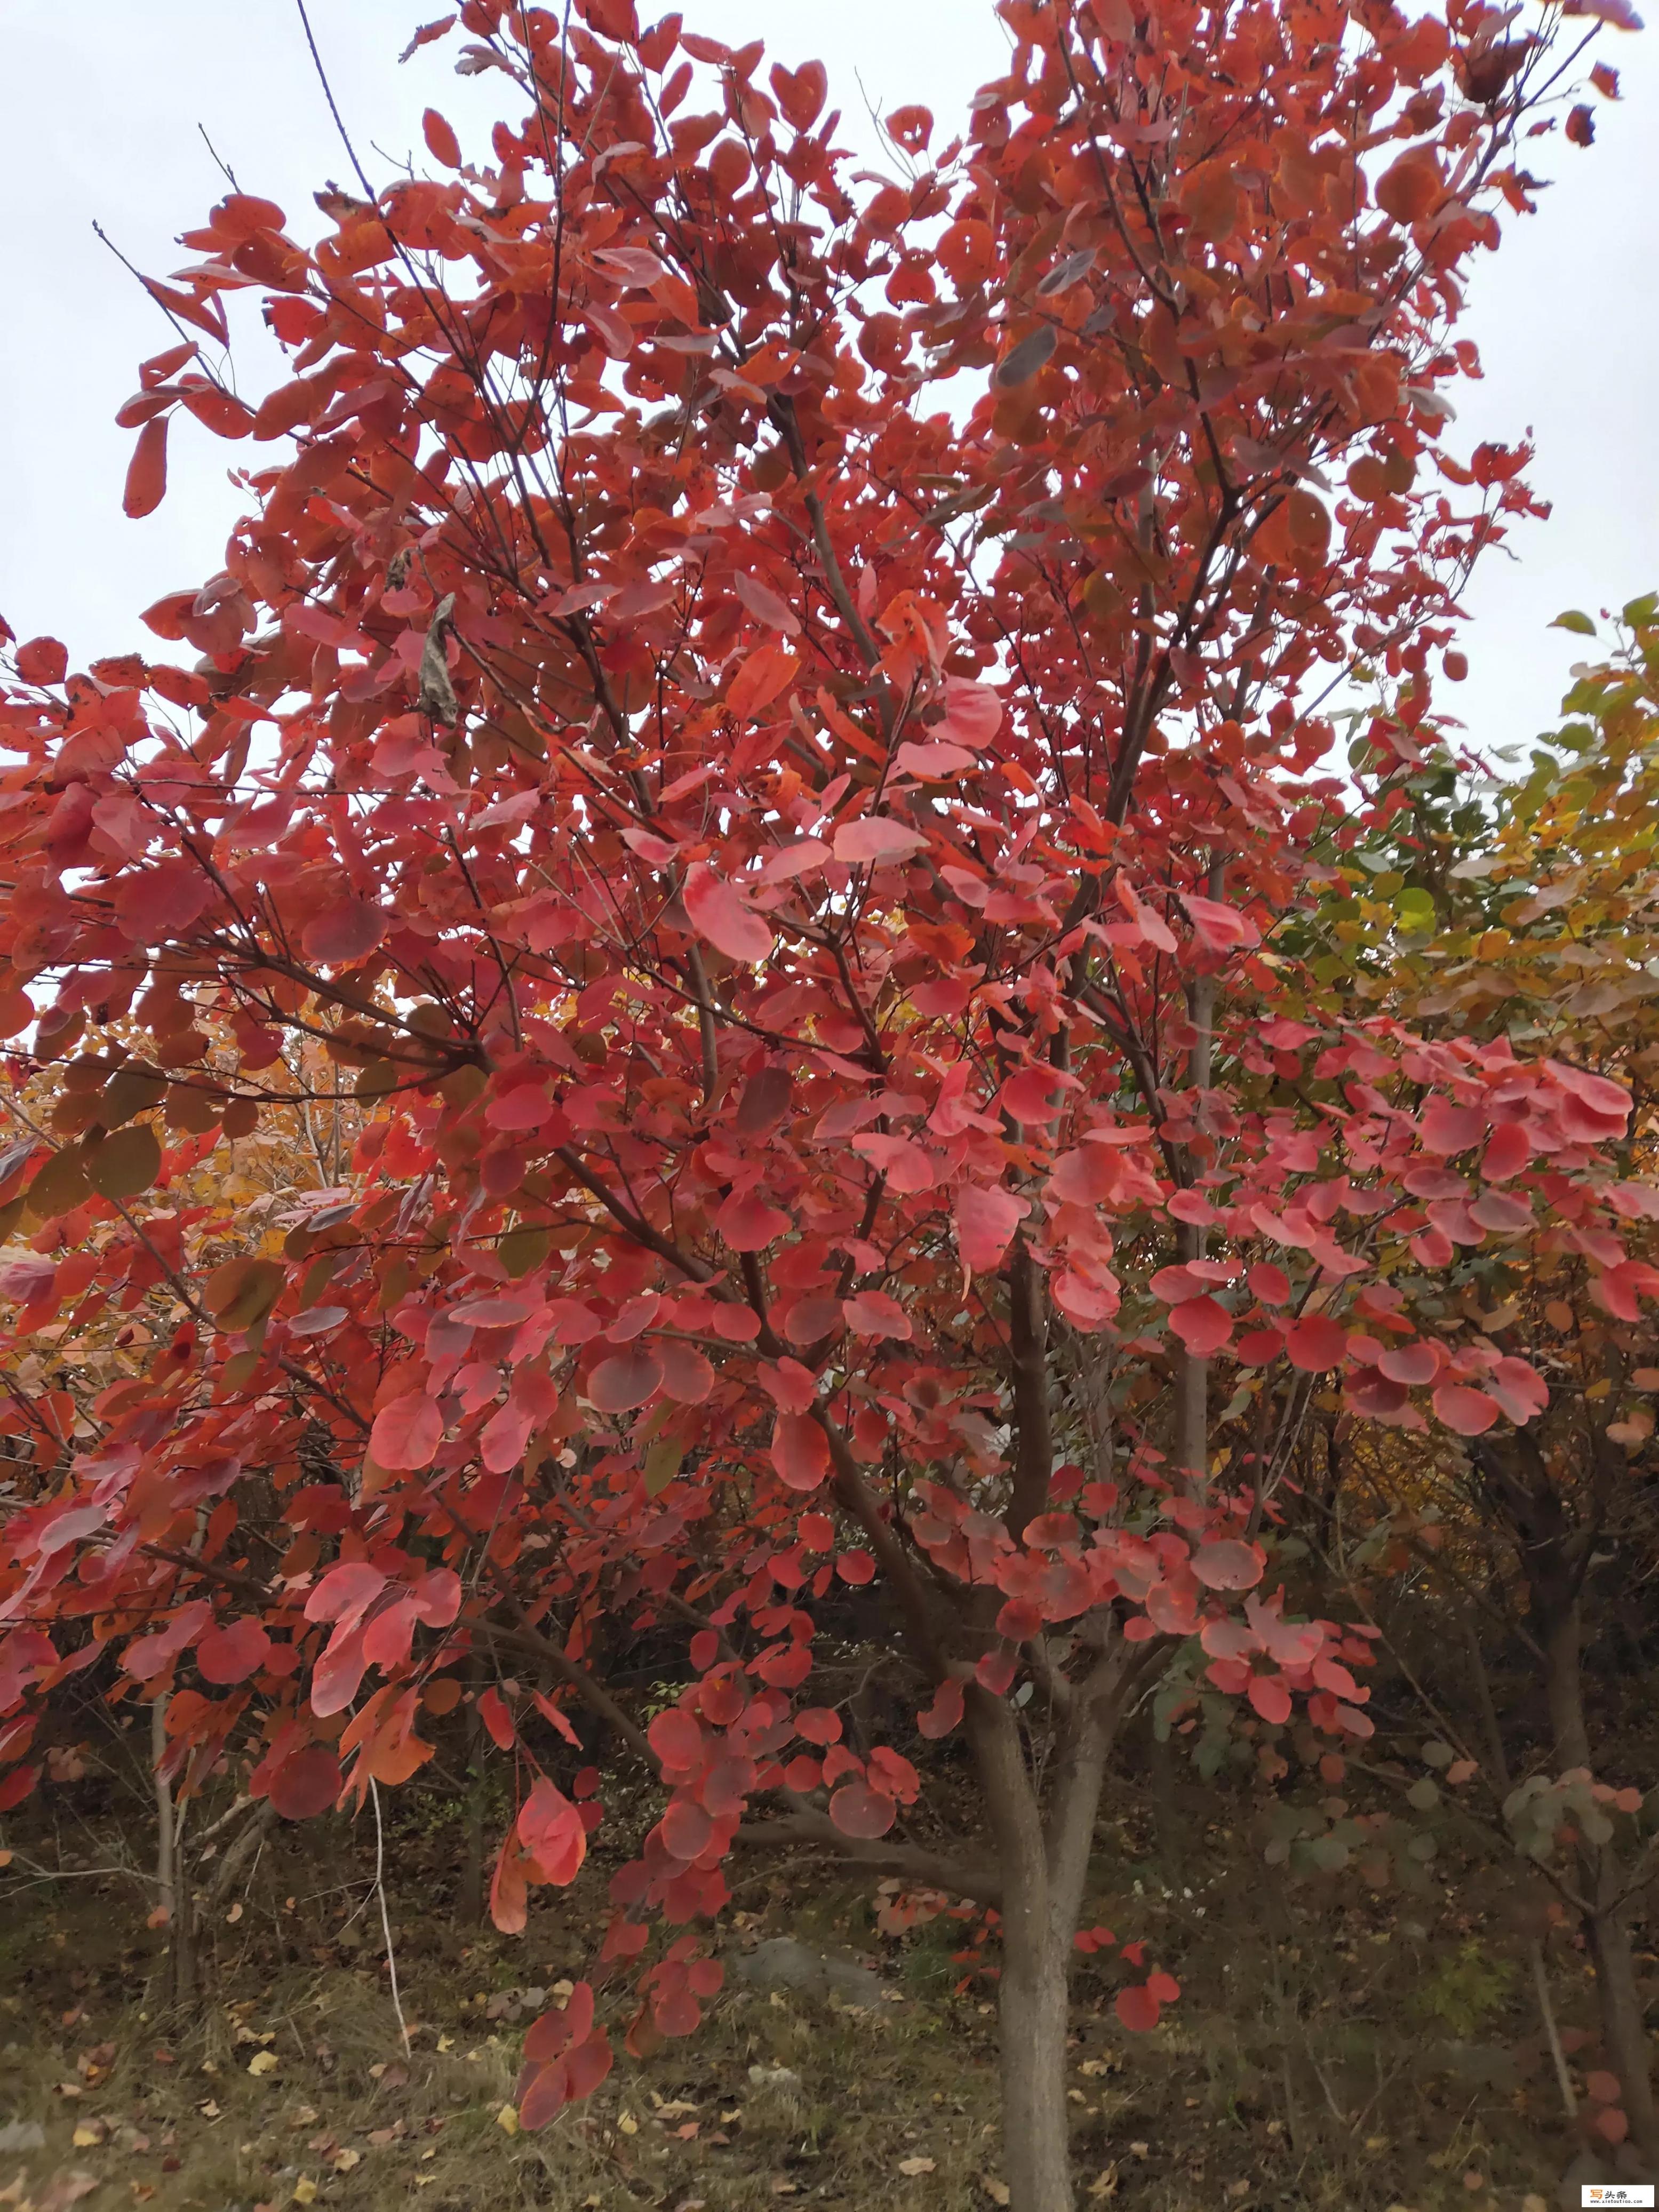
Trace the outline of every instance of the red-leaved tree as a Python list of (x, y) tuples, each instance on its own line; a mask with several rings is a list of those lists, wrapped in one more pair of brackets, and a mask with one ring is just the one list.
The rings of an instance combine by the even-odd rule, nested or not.
[[(251, 506), (216, 574), (151, 606), (149, 629), (200, 659), (67, 665), (50, 639), (20, 647), (0, 734), (0, 1012), (15, 1047), (15, 1143), (0, 1158), (14, 1346), (110, 1306), (151, 1322), (97, 1393), (12, 1386), (0, 1570), (0, 1751), (20, 1801), (35, 1717), (64, 1677), (111, 1654), (123, 1696), (166, 1701), (166, 1773), (186, 1792), (228, 1764), (292, 1819), (407, 1779), (429, 1754), (421, 1721), (485, 1668), (484, 1723), (520, 1781), (493, 1887), (497, 1924), (523, 1927), (530, 1887), (574, 1875), (615, 1755), (661, 1777), (661, 1817), (611, 1887), (634, 2049), (696, 2026), (732, 1852), (810, 1845), (999, 1915), (1006, 2171), (1017, 2212), (1069, 2206), (1063, 2058), (1069, 1972), (1114, 1731), (1152, 1682), (1208, 1677), (1254, 1725), (1364, 1735), (1364, 1636), (1300, 1613), (1275, 1564), (1273, 1488), (1302, 1408), (1337, 1375), (1363, 1415), (1472, 1433), (1536, 1413), (1541, 1381), (1462, 1320), (1420, 1333), (1413, 1298), (1459, 1245), (1545, 1229), (1644, 1295), (1620, 1241), (1618, 1085), (1494, 1047), (1285, 1018), (1273, 932), (1316, 890), (1302, 854), (1333, 810), (1372, 804), (1329, 775), (1320, 699), (1359, 656), (1390, 679), (1386, 743), (1407, 766), (1432, 741), (1430, 673), (1472, 559), (1528, 501), (1518, 451), (1445, 451), (1466, 267), (1533, 187), (1515, 158), (1565, 56), (1495, 9), (1003, 0), (1012, 60), (948, 145), (920, 106), (887, 118), (889, 179), (852, 173), (817, 64), (791, 70), (609, 0), (548, 11), (470, 0), (414, 43), (459, 39), (463, 73), (497, 72), (509, 117), (474, 148), (428, 111), (429, 177), (317, 196), (328, 225), (307, 244), (270, 201), (234, 191), (188, 239), (198, 264), (153, 291), (181, 339), (143, 369), (127, 512), (157, 503), (174, 416), (241, 444)], [(349, 1088), (367, 1121), (346, 1173), (271, 1220), (180, 1203), (179, 1185), (216, 1143)], [(534, 2126), (604, 2076), (611, 2049), (587, 1984), (530, 2033), (520, 2112)], [(250, 289), (294, 375), (250, 410), (219, 372), (230, 295)], [(846, 1650), (884, 1644), (913, 1719), (889, 1741), (848, 1722)], [(678, 1650), (678, 1701), (646, 1725), (610, 1669), (636, 1637)], [(962, 1732), (980, 1826), (953, 1837), (924, 1745)], [(1148, 2028), (1176, 1988), (1157, 1971), (1120, 1995), (1124, 2025)]]

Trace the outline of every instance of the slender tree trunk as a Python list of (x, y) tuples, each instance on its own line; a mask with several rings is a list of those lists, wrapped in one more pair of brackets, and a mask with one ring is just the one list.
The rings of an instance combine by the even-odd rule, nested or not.
[[(1187, 1476), (1189, 1487), (1196, 1496), (1207, 1490), (1209, 1477), (1209, 1360), (1183, 1351), (1177, 1359), (1176, 1380), (1176, 1464)], [(1201, 1094), (1211, 1087), (1218, 980), (1212, 973), (1195, 979), (1188, 990), (1188, 1018), (1193, 1033), (1188, 1070), (1190, 1089)], [(1176, 1244), (1180, 1258), (1185, 1263), (1204, 1256), (1206, 1240), (1202, 1227), (1182, 1223)], [(1224, 878), (1223, 864), (1212, 854), (1206, 875), (1206, 890), (1212, 900), (1221, 897)]]
[(171, 1786), (161, 1768), (167, 1745), (166, 1725), (167, 1700), (165, 1695), (156, 1697), (151, 1706), (151, 1753), (157, 1832), (156, 1854), (157, 1907), (167, 1913), (170, 1931), (176, 1914), (175, 1848), (174, 1817)]
[[(1651, 2059), (1625, 1902), (1620, 1901), (1626, 1875), (1613, 1845), (1584, 1843), (1579, 1852), (1581, 1883), (1591, 1909), (1584, 1915), (1584, 1932), (1595, 1968), (1597, 2001), (1608, 2058), (1619, 2079), (1632, 2138), (1647, 2157), (1659, 2156), (1659, 2122), (1652, 2087)], [(1582, 1623), (1577, 1597), (1544, 1615), (1548, 1703), (1558, 1772), (1590, 1767), (1592, 1763), (1583, 1696)]]
[(162, 1764), (167, 1747), (167, 1698), (161, 1695), (151, 1706), (151, 1747), (157, 1829), (156, 1866), (157, 1904), (167, 1915), (167, 1980), (170, 2000), (176, 2004), (188, 2000), (193, 1990), (192, 1910), (189, 1883), (181, 1850), (181, 1822)]
[[(1607, 2051), (1623, 2089), (1623, 2107), (1629, 2120), (1632, 2137), (1649, 2159), (1659, 2156), (1659, 2133), (1652, 2088), (1650, 2048), (1629, 1928), (1622, 1911), (1610, 1910), (1589, 1916), (1586, 1932), (1595, 1966), (1599, 2004)], [(1620, 1871), (1607, 1850), (1598, 1852), (1597, 1886), (1609, 1895), (1615, 1893)]]
[(465, 1709), (465, 1737), (467, 1792), (464, 1812), (464, 1839), (457, 1913), (463, 1925), (474, 1928), (483, 1921), (484, 1911), (484, 1812), (481, 1767), (483, 1728), (476, 1700), (487, 1679), (483, 1654), (474, 1653), (467, 1668), (474, 1698)]
[(1011, 2212), (1071, 2212), (1074, 2201), (1072, 2189), (1065, 2063), (1069, 2019), (1070, 1933), (1061, 1936), (1043, 1917), (1040, 1926), (1021, 1914), (1006, 1917), (1000, 2003), (1005, 2176), (1010, 2192)]
[(1075, 1688), (1042, 1802), (1038, 1800), (1017, 1717), (1005, 1702), (974, 1687), (969, 1691), (969, 1726), (1002, 1877), (1002, 1972), (999, 1992), (1005, 2170), (1012, 2212), (1073, 2212), (1066, 2078), (1070, 1973), (1107, 1759), (1120, 1717), (1124, 1681), (1120, 1652), (1103, 1656), (1093, 1677)]

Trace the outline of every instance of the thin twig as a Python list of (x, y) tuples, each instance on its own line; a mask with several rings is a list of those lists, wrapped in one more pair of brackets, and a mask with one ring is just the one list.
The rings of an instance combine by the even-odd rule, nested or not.
[(376, 1844), (374, 1885), (380, 1909), (392, 2005), (398, 2024), (404, 2056), (409, 2057), (411, 2049), (410, 2035), (400, 1998), (395, 1957), (384, 1882), (384, 1836), (378, 1784), (371, 1777), (369, 1787), (375, 1820)]

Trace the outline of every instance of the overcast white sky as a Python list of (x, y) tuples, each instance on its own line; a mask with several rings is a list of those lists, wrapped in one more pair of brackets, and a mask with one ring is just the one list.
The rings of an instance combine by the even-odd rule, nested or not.
[[(111, 419), (137, 382), (137, 362), (169, 343), (167, 325), (91, 230), (95, 218), (140, 268), (163, 276), (191, 257), (171, 243), (224, 189), (198, 128), (203, 125), (242, 186), (281, 202), (304, 236), (310, 191), (348, 171), (289, 0), (8, 0), (0, 202), (14, 211), (0, 240), (0, 461), (6, 523), (0, 535), (0, 608), (21, 637), (51, 630), (81, 659), (144, 641), (137, 613), (157, 597), (212, 573), (240, 501), (225, 473), (248, 453), (183, 419), (173, 427), (168, 499), (142, 523), (122, 516), (119, 495), (133, 438)], [(1472, 678), (1455, 700), (1482, 745), (1528, 738), (1549, 724), (1583, 641), (1545, 627), (1564, 607), (1615, 605), (1659, 582), (1659, 28), (1599, 41), (1624, 80), (1625, 101), (1597, 105), (1598, 144), (1588, 153), (1545, 140), (1539, 167), (1559, 179), (1534, 219), (1509, 219), (1504, 249), (1476, 267), (1469, 325), (1487, 367), (1484, 385), (1462, 387), (1459, 427), (1469, 441), (1536, 434), (1534, 483), (1555, 512), (1489, 561), (1470, 594)], [(932, 106), (947, 137), (976, 86), (999, 71), (1005, 40), (984, 0), (685, 0), (689, 23), (734, 43), (764, 35), (773, 58), (825, 60), (834, 100), (868, 144), (863, 94), (879, 112), (915, 99)], [(399, 69), (395, 58), (414, 25), (441, 12), (441, 0), (312, 0), (312, 18), (343, 110), (360, 143), (399, 156), (418, 142), (421, 109), (436, 104), (461, 128), (498, 112), (502, 79), (455, 80), (441, 44)], [(255, 396), (276, 377), (253, 334), (256, 314), (243, 300), (239, 346), (244, 387)]]

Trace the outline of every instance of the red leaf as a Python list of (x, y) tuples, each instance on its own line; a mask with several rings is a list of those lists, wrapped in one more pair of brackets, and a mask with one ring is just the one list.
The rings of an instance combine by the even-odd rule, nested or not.
[(376, 1414), (370, 1434), (369, 1451), (379, 1466), (392, 1470), (416, 1470), (430, 1466), (443, 1437), (443, 1419), (437, 1404), (419, 1390), (411, 1390), (393, 1400)]
[(1149, 2033), (1158, 2026), (1161, 2008), (1158, 2000), (1152, 1993), (1149, 1985), (1137, 1984), (1119, 1991), (1115, 2001), (1115, 2010), (1121, 2026), (1128, 2032), (1137, 2033)]
[(1018, 1224), (1030, 1211), (1029, 1202), (999, 1184), (988, 1188), (975, 1184), (963, 1184), (955, 1192), (954, 1206), (957, 1243), (964, 1267), (973, 1273), (989, 1273), (1000, 1266)]
[(827, 93), (827, 73), (822, 62), (809, 61), (793, 72), (779, 63), (773, 65), (769, 77), (786, 118), (797, 131), (805, 131), (811, 127), (823, 106)]
[(962, 1682), (952, 1676), (940, 1683), (931, 1703), (918, 1717), (918, 1730), (926, 1739), (937, 1740), (948, 1735), (960, 1723), (964, 1710), (964, 1692)]
[(834, 842), (835, 858), (850, 866), (880, 865), (901, 860), (927, 847), (928, 840), (921, 831), (889, 816), (864, 815), (836, 830)]
[(977, 752), (991, 745), (1002, 723), (1003, 709), (1000, 699), (988, 685), (971, 680), (948, 678), (943, 690), (945, 716), (940, 721), (927, 726), (930, 738), (956, 743)]
[(586, 1830), (579, 1808), (544, 1777), (538, 1778), (519, 1812), (515, 1832), (526, 1854), (533, 1863), (534, 1878), (554, 1886), (565, 1887), (574, 1880), (586, 1856)]
[(672, 1707), (654, 1717), (648, 1726), (647, 1736), (666, 1778), (682, 1777), (695, 1772), (702, 1764), (706, 1748), (702, 1729), (694, 1716), (678, 1707)]
[(324, 909), (305, 924), (301, 940), (307, 958), (320, 964), (334, 965), (358, 961), (377, 948), (386, 935), (390, 917), (380, 908), (366, 901), (353, 899)]
[(272, 1808), (284, 1819), (296, 1820), (316, 1817), (337, 1802), (342, 1778), (339, 1763), (332, 1753), (320, 1747), (310, 1747), (292, 1754), (279, 1765), (270, 1778), (268, 1793)]
[(1252, 1674), (1248, 1687), (1249, 1701), (1255, 1711), (1266, 1722), (1281, 1725), (1291, 1717), (1291, 1700), (1288, 1688), (1280, 1677)]
[(272, 1648), (270, 1637), (256, 1620), (244, 1619), (206, 1632), (196, 1645), (196, 1659), (198, 1670), (204, 1680), (219, 1686), (243, 1681), (259, 1669)]
[(1206, 1359), (1231, 1340), (1233, 1317), (1216, 1298), (1206, 1295), (1178, 1302), (1172, 1310), (1170, 1324), (1189, 1353), (1198, 1359)]
[(618, 1414), (642, 1406), (652, 1397), (663, 1381), (663, 1369), (653, 1352), (643, 1344), (629, 1345), (596, 1364), (588, 1376), (584, 1394), (597, 1411)]
[(1524, 1124), (1509, 1121), (1496, 1127), (1486, 1143), (1481, 1163), (1481, 1174), (1489, 1182), (1504, 1182), (1511, 1178), (1528, 1164), (1534, 1152), (1531, 1137)]
[(435, 160), (447, 167), (459, 169), (461, 166), (461, 154), (454, 131), (440, 112), (429, 107), (423, 112), (422, 131), (427, 146)]
[(688, 870), (682, 896), (685, 909), (695, 933), (736, 963), (750, 966), (767, 958), (772, 945), (772, 929), (750, 906), (735, 888), (701, 861)]
[(1617, 2075), (1609, 2070), (1597, 2069), (1586, 2074), (1584, 2082), (1585, 2093), (1594, 2101), (1601, 2105), (1618, 2104), (1622, 2099), (1622, 2087)]
[(843, 1833), (857, 1838), (873, 1839), (887, 1832), (896, 1819), (895, 1800), (883, 1793), (872, 1790), (862, 1780), (849, 1780), (836, 1790), (830, 1799), (829, 1814), (833, 1825)]
[(913, 1333), (910, 1320), (895, 1299), (884, 1292), (871, 1291), (855, 1294), (843, 1301), (842, 1309), (848, 1327), (856, 1336), (908, 1341)]
[(793, 680), (799, 665), (797, 657), (778, 643), (768, 643), (750, 654), (731, 684), (725, 702), (731, 714), (741, 722), (752, 719), (774, 702)]
[(498, 1747), (504, 1751), (512, 1749), (517, 1741), (517, 1730), (510, 1711), (497, 1689), (492, 1686), (483, 1692), (477, 1701), (477, 1711), (486, 1729)]
[(679, 1403), (699, 1403), (707, 1398), (714, 1383), (714, 1371), (706, 1356), (695, 1346), (667, 1338), (653, 1339), (653, 1348), (662, 1368), (664, 1395)]
[(1499, 1408), (1494, 1399), (1480, 1389), (1449, 1382), (1435, 1389), (1432, 1401), (1436, 1417), (1443, 1425), (1460, 1434), (1474, 1436), (1484, 1433), (1498, 1418)]
[(137, 520), (152, 513), (162, 501), (167, 486), (167, 441), (168, 417), (163, 414), (145, 423), (139, 433), (125, 479), (123, 502), (124, 513)]
[(714, 1832), (714, 1824), (702, 1807), (683, 1798), (669, 1805), (660, 1825), (664, 1844), (674, 1857), (689, 1863), (696, 1859), (708, 1847)]
[(1291, 1327), (1285, 1340), (1291, 1364), (1307, 1372), (1322, 1371), (1340, 1365), (1346, 1352), (1346, 1330), (1329, 1316), (1307, 1316)]
[(27, 641), (17, 647), (15, 658), (18, 673), (24, 682), (40, 686), (55, 685), (62, 681), (67, 671), (67, 649), (57, 640), (48, 636), (40, 636)]
[(1382, 1374), (1393, 1381), (1409, 1387), (1421, 1387), (1431, 1382), (1439, 1371), (1443, 1360), (1437, 1347), (1425, 1341), (1415, 1341), (1384, 1350), (1376, 1363)]
[(1207, 1588), (1220, 1590), (1244, 1590), (1255, 1588), (1261, 1580), (1266, 1567), (1256, 1547), (1234, 1539), (1217, 1539), (1201, 1543), (1193, 1555), (1192, 1566), (1195, 1577)]
[(788, 1217), (751, 1192), (732, 1192), (714, 1216), (714, 1227), (729, 1247), (740, 1253), (763, 1250), (787, 1232), (790, 1225)]
[(1440, 1157), (1449, 1157), (1469, 1149), (1480, 1141), (1486, 1125), (1484, 1117), (1472, 1108), (1462, 1107), (1437, 1098), (1431, 1101), (1422, 1115), (1420, 1127), (1425, 1149)]
[(780, 1413), (775, 1420), (771, 1443), (771, 1460), (781, 1480), (793, 1491), (806, 1493), (818, 1489), (830, 1472), (830, 1443), (822, 1425), (809, 1415)]
[(1179, 895), (1198, 942), (1209, 951), (1221, 952), (1257, 945), (1261, 935), (1254, 922), (1237, 908), (1184, 890)]

